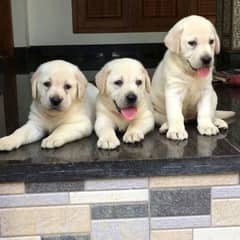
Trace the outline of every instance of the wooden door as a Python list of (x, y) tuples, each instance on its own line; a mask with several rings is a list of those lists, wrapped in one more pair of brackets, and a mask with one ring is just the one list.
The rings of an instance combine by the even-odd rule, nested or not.
[(138, 4), (137, 5), (137, 13), (135, 16), (135, 22), (133, 27), (135, 31), (168, 31), (171, 26), (172, 26), (187, 12), (188, 4), (184, 4), (184, 0), (180, 1), (176, 0), (137, 0)]
[(217, 0), (191, 0), (192, 4), (191, 10), (191, 14), (197, 14), (205, 17), (212, 21), (215, 25), (216, 21), (217, 7)]
[(76, 32), (119, 32), (130, 31), (130, 25), (131, 20), (129, 18), (129, 6), (131, 5), (131, 1), (127, 0), (79, 0), (72, 0), (73, 18), (73, 31)]
[(0, 56), (3, 57), (13, 57), (14, 53), (13, 35), (12, 24), (11, 7), (10, 0), (1, 0), (0, 9)]
[(17, 96), (16, 81), (15, 61), (14, 56), (13, 30), (12, 25), (11, 4), (11, 0), (1, 0), (0, 9), (0, 53), (1, 73), (2, 77), (1, 77), (0, 81), (4, 81), (0, 85), (2, 88), (0, 92), (1, 96), (1, 105), (3, 105), (4, 113), (4, 117), (6, 124), (6, 129), (8, 133), (17, 128), (18, 122)]
[(207, 17), (215, 23), (216, 17), (216, 0), (101, 0), (103, 1), (95, 0), (72, 0), (73, 20), (73, 29), (75, 33), (84, 32), (131, 32), (168, 31), (170, 27), (174, 25), (179, 19), (192, 14), (198, 14)]

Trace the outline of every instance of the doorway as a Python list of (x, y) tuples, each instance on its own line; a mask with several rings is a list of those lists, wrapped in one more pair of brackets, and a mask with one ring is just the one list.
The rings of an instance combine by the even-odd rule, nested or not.
[[(1, 0), (0, 9), (0, 71), (1, 69), (0, 76), (0, 117), (1, 121), (0, 126), (0, 134), (8, 133), (14, 130), (17, 126), (18, 122), (17, 99), (16, 79), (15, 64), (14, 48), (13, 33), (12, 21), (11, 6), (11, 0)], [(3, 132), (5, 128), (5, 133)]]

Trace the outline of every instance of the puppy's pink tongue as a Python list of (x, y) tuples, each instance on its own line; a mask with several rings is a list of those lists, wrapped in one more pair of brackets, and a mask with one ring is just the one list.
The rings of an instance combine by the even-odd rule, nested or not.
[(137, 108), (135, 107), (129, 107), (131, 108), (127, 108), (121, 109), (121, 113), (123, 117), (127, 120), (132, 120), (136, 117), (137, 113)]
[(197, 74), (199, 78), (204, 78), (208, 76), (210, 72), (210, 68), (201, 68), (197, 70)]

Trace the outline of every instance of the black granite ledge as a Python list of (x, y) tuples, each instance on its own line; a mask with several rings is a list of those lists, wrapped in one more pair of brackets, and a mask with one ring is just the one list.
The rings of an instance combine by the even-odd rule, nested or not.
[(93, 164), (89, 163), (64, 164), (46, 165), (37, 164), (33, 165), (30, 164), (2, 166), (0, 172), (0, 182), (14, 182), (23, 181), (27, 182), (50, 181), (68, 181), (88, 179), (105, 178), (138, 177), (161, 176), (191, 175), (200, 174), (212, 174), (219, 173), (240, 172), (240, 158), (235, 156), (227, 156), (229, 157), (222, 158), (210, 159), (209, 158), (172, 160), (159, 160), (155, 161), (151, 160), (143, 160), (140, 162), (133, 161), (111, 162), (97, 163)]
[[(72, 45), (50, 46), (39, 46), (21, 47), (15, 48), (16, 64), (16, 69), (17, 73), (27, 73), (32, 72), (42, 63), (46, 61), (57, 59), (62, 59), (73, 63), (79, 66), (81, 70), (94, 70), (99, 69), (107, 62), (115, 58), (124, 57), (129, 57), (134, 58), (139, 60), (148, 68), (155, 68), (164, 55), (166, 48), (163, 43), (157, 43), (153, 44), (147, 43), (149, 44), (124, 44), (90, 45)], [(1, 71), (1, 65), (0, 68)]]
[(0, 182), (30, 181), (63, 181), (80, 180), (88, 178), (140, 177), (151, 176), (183, 175), (236, 172), (240, 172), (240, 89), (228, 87), (221, 85), (217, 87), (219, 99), (219, 109), (232, 110), (237, 111), (237, 116), (230, 120), (230, 127), (228, 131), (223, 131), (217, 136), (208, 137), (199, 135), (196, 129), (196, 123), (191, 123), (187, 124), (187, 130), (189, 134), (189, 140), (178, 142), (167, 140), (165, 136), (159, 134), (157, 129), (146, 136), (145, 140), (141, 143), (132, 145), (122, 143), (118, 149), (111, 151), (106, 151), (97, 149), (96, 144), (97, 139), (95, 135), (85, 139), (72, 143), (68, 144), (61, 148), (53, 150), (42, 150), (40, 147), (40, 142), (25, 146), (9, 153), (0, 153)]

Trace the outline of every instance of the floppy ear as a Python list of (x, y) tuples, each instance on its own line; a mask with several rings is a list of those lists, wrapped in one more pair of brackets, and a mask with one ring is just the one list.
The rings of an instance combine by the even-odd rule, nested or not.
[(215, 40), (215, 54), (219, 54), (220, 52), (221, 46), (219, 37), (215, 28), (213, 27), (214, 28)]
[(151, 87), (151, 81), (148, 73), (146, 69), (144, 67), (143, 70), (145, 78), (145, 88), (148, 93), (150, 93)]
[(37, 82), (41, 74), (40, 66), (32, 76), (31, 80), (32, 94), (32, 98), (35, 99), (37, 98)]
[(105, 65), (96, 75), (95, 78), (96, 85), (99, 90), (102, 95), (105, 93), (106, 83), (107, 78), (110, 72), (111, 71), (107, 68), (109, 67)]
[(77, 81), (77, 95), (78, 99), (82, 99), (82, 98), (85, 94), (88, 83), (88, 81), (84, 75), (78, 68), (79, 67), (75, 67), (77, 68), (75, 73), (75, 77)]
[(181, 36), (183, 29), (183, 25), (184, 19), (183, 19), (178, 22), (170, 29), (165, 38), (164, 41), (165, 44), (168, 49), (177, 54), (181, 53), (180, 52), (180, 44)]

